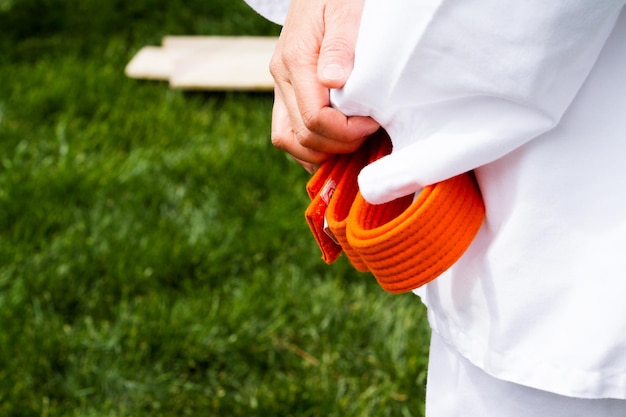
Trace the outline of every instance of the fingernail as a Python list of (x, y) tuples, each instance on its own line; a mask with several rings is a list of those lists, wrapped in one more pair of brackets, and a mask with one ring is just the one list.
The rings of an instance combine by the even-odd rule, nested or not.
[(307, 165), (303, 165), (303, 167), (308, 173), (312, 175), (317, 171), (318, 167), (317, 165), (309, 164), (305, 164)]
[(340, 80), (345, 78), (346, 73), (345, 68), (341, 65), (335, 63), (331, 63), (324, 67), (322, 72), (323, 76), (330, 80)]

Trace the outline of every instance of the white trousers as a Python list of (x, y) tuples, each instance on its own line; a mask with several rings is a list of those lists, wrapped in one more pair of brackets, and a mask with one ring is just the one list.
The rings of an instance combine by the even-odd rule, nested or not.
[(447, 346), (434, 331), (432, 335), (426, 398), (426, 417), (626, 417), (626, 400), (608, 399), (587, 399), (567, 397), (500, 380), (492, 377), (460, 355), (453, 349)]

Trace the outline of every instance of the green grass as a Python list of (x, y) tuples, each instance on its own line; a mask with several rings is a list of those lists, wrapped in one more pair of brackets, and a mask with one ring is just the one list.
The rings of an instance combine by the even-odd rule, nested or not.
[(382, 291), (370, 275), (355, 273), (344, 259), (331, 266), (324, 265), (303, 218), (307, 173), (269, 143), (271, 94), (233, 93), (185, 93), (169, 89), (167, 84), (126, 79), (122, 69), (141, 46), (158, 43), (166, 34), (275, 35), (280, 29), (262, 19), (239, 0), (196, 0), (183, 3), (157, 0), (120, 1), (82, 0), (0, 0), (0, 263), (0, 416), (422, 416), (428, 335), (424, 309), (412, 294), (393, 296)]

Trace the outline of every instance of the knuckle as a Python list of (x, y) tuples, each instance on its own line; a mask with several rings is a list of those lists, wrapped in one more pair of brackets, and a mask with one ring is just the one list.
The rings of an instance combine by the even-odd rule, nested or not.
[(354, 46), (349, 42), (345, 39), (338, 37), (337, 38), (325, 39), (320, 51), (320, 52), (328, 57), (349, 57), (353, 56), (354, 52)]
[(274, 147), (279, 148), (277, 149), (285, 150), (287, 146), (286, 142), (287, 142), (284, 136), (276, 133), (272, 133), (271, 136), (271, 142)]
[(308, 110), (303, 110), (301, 115), (304, 126), (307, 129), (314, 132), (320, 133), (322, 125), (319, 113), (314, 111)]
[(304, 125), (295, 130), (294, 133), (295, 140), (299, 146), (299, 147), (308, 149), (308, 150), (316, 152), (323, 152), (324, 150), (321, 142), (318, 136), (313, 132), (307, 129)]
[(276, 78), (278, 74), (279, 70), (278, 64), (276, 59), (273, 55), (269, 63), (269, 71), (273, 78)]
[(290, 43), (285, 43), (281, 45), (281, 47), (276, 49), (272, 56), (270, 60), (270, 70), (273, 74), (282, 72), (291, 67), (298, 59), (298, 52), (296, 47)]
[(312, 140), (312, 136), (309, 131), (305, 126), (301, 126), (294, 130), (294, 136), (298, 144), (299, 144), (304, 147), (310, 147)]
[(284, 45), (279, 49), (275, 50), (270, 60), (269, 64), (269, 68), (271, 75), (275, 78), (280, 78), (286, 75), (296, 59), (297, 55), (293, 48), (288, 45)]
[(280, 55), (274, 54), (270, 60), (269, 65), (269, 70), (271, 75), (274, 79), (278, 79), (282, 77), (284, 72), (284, 66), (283, 61)]

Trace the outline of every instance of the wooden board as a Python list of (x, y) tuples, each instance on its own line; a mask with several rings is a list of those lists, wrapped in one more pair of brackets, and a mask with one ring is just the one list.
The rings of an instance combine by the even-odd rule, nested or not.
[(208, 36), (168, 36), (163, 39), (162, 46), (145, 46), (135, 55), (125, 68), (126, 75), (132, 78), (169, 81), (171, 88), (193, 90), (248, 90), (269, 91), (273, 89), (273, 81), (269, 72), (269, 62), (277, 42), (276, 37), (230, 37)]

